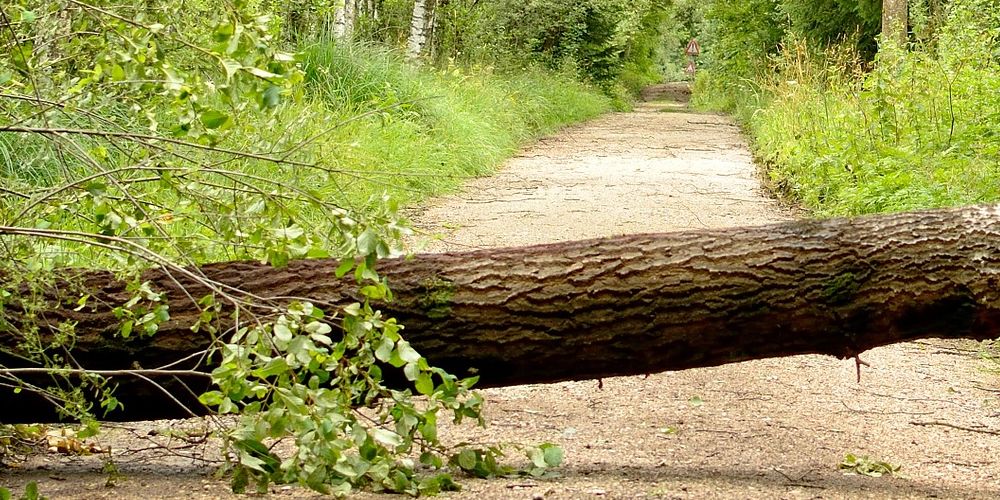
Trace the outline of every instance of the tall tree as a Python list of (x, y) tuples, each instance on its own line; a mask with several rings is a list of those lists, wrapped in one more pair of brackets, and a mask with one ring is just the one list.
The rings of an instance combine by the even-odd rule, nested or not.
[(882, 29), (883, 39), (890, 40), (900, 45), (905, 45), (907, 38), (908, 16), (908, 7), (907, 0), (883, 0), (882, 21)]
[(349, 39), (353, 37), (353, 35), (357, 17), (358, 6), (356, 4), (356, 0), (345, 0), (343, 9), (344, 11), (344, 37)]
[(350, 39), (353, 35), (355, 25), (357, 16), (357, 8), (355, 0), (343, 0), (335, 5), (334, 10), (334, 36), (338, 39)]
[(433, 28), (433, 20), (436, 0), (415, 0), (411, 18), (410, 30), (407, 47), (407, 57), (410, 59), (416, 59), (423, 53), (430, 34)]

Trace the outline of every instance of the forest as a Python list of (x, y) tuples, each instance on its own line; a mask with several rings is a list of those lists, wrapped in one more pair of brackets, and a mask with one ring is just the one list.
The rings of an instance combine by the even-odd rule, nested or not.
[[(50, 422), (72, 422), (73, 440), (97, 435), (106, 420), (126, 420), (150, 405), (149, 417), (216, 415), (225, 475), (234, 492), (267, 491), (272, 484), (295, 484), (333, 496), (363, 490), (423, 495), (460, 489), (461, 477), (544, 477), (564, 461), (558, 444), (475, 446), (438, 435), (438, 422), (484, 424), (481, 387), (635, 374), (810, 352), (853, 358), (870, 347), (936, 334), (951, 324), (951, 336), (987, 340), (996, 337), (993, 278), (954, 264), (969, 255), (993, 263), (992, 211), (948, 208), (996, 203), (1000, 194), (1000, 4), (994, 0), (230, 0), (224, 2), (147, 0), (7, 0), (0, 8), (0, 314), (0, 402), (0, 462), (21, 454)], [(876, 301), (918, 326), (858, 325), (845, 315), (836, 337), (803, 347), (778, 332), (766, 349), (712, 332), (762, 323), (732, 319), (749, 312), (804, 319), (797, 331), (820, 331), (825, 317), (802, 304), (779, 309), (779, 297), (753, 299), (703, 325), (705, 356), (674, 355), (621, 369), (651, 345), (626, 314), (649, 303), (629, 301), (630, 290), (604, 287), (612, 296), (601, 311), (633, 335), (622, 359), (553, 357), (561, 371), (534, 368), (530, 358), (513, 369), (491, 357), (477, 370), (482, 340), (504, 332), (487, 314), (447, 322), (462, 292), (433, 269), (471, 267), (412, 255), (410, 215), (424, 203), (455, 191), (471, 178), (491, 175), (523, 147), (562, 128), (633, 108), (651, 84), (688, 81), (695, 110), (732, 115), (746, 135), (768, 193), (803, 212), (807, 222), (651, 240), (681, 246), (692, 239), (790, 238), (789, 248), (818, 248), (832, 232), (858, 246), (825, 245), (821, 259), (884, 259), (865, 243), (922, 230), (959, 244), (929, 250), (910, 240), (897, 244), (964, 288), (893, 301), (893, 290), (906, 288), (906, 266), (887, 256), (873, 272), (855, 270), (812, 282), (808, 272), (787, 279), (804, 287), (786, 297), (820, 296), (867, 319)], [(604, 247), (612, 258), (633, 240), (626, 239), (461, 256), (475, 262), (524, 255), (544, 261)], [(987, 341), (978, 352), (997, 371), (998, 347)], [(522, 337), (570, 335), (546, 323)], [(311, 260), (324, 263), (323, 274), (294, 274)], [(866, 222), (816, 222), (830, 217), (871, 216)], [(861, 274), (884, 285), (873, 291), (853, 282)], [(515, 468), (503, 458), (514, 449), (529, 465)], [(686, 309), (674, 316), (680, 338), (687, 334)], [(450, 324), (463, 338), (427, 334)], [(701, 46), (697, 57), (685, 52), (693, 39)], [(585, 333), (606, 331), (603, 319)]]

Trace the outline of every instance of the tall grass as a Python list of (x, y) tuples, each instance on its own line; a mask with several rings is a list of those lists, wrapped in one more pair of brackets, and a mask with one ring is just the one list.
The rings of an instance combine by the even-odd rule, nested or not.
[(570, 123), (593, 117), (610, 109), (609, 99), (596, 90), (577, 81), (570, 75), (526, 67), (516, 73), (499, 73), (488, 67), (417, 68), (403, 61), (396, 53), (376, 47), (322, 43), (305, 49), (306, 95), (301, 102), (286, 105), (275, 119), (277, 135), (260, 129), (246, 136), (245, 147), (262, 142), (275, 148), (321, 134), (302, 154), (328, 168), (333, 173), (321, 179), (294, 179), (354, 207), (383, 192), (405, 205), (456, 188), (465, 178), (489, 173), (527, 141)]
[(802, 42), (787, 43), (768, 75), (745, 85), (742, 92), (728, 92), (722, 101), (704, 98), (711, 83), (700, 85), (702, 104), (735, 107), (752, 136), (756, 153), (763, 162), (774, 187), (819, 215), (848, 215), (1000, 201), (1000, 68), (995, 58), (961, 56), (959, 52), (936, 54), (923, 50), (883, 49), (869, 71), (848, 51), (836, 48), (812, 53)]
[(858, 66), (827, 58), (811, 59), (802, 50), (786, 51), (780, 66), (782, 78), (769, 84), (775, 98), (749, 120), (759, 155), (770, 165), (770, 177), (803, 204), (821, 214), (853, 214), (894, 211), (1000, 200), (1000, 157), (997, 146), (1000, 129), (1000, 101), (995, 90), (1000, 88), (995, 64), (975, 66), (944, 61), (925, 52), (882, 51), (873, 71), (862, 74), (852, 70)]

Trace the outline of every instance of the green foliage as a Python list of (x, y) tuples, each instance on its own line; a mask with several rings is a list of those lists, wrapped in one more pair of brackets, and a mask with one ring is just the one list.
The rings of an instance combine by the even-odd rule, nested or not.
[(644, 87), (661, 82), (665, 79), (678, 79), (679, 73), (670, 74), (670, 63), (675, 61), (682, 38), (686, 44), (687, 37), (680, 35), (683, 25), (675, 20), (675, 11), (672, 7), (654, 5), (643, 16), (640, 27), (631, 40), (620, 72), (617, 78), (623, 87), (632, 95), (639, 95)]
[[(572, 76), (529, 67), (510, 75), (485, 67), (412, 68), (387, 51), (349, 44), (318, 43), (304, 50), (281, 45), (282, 37), (311, 41), (308, 21), (260, 15), (251, 4), (235, 2), (220, 10), (198, 2), (41, 2), (25, 0), (1, 7), (5, 28), (0, 39), (11, 50), (0, 54), (0, 264), (0, 330), (21, 340), (11, 355), (50, 370), (50, 387), (32, 386), (1, 366), (3, 382), (46, 395), (66, 416), (85, 420), (85, 433), (97, 432), (93, 412), (117, 410), (113, 381), (77, 365), (67, 352), (74, 345), (74, 324), (42, 325), (30, 320), (52, 307), (91, 308), (93, 300), (82, 283), (58, 283), (64, 304), (50, 303), (53, 271), (67, 267), (104, 267), (128, 282), (128, 296), (111, 306), (119, 322), (115, 342), (130, 343), (154, 334), (171, 315), (164, 295), (137, 276), (151, 265), (198, 282), (204, 295), (190, 297), (203, 312), (193, 329), (218, 339), (212, 349), (221, 361), (212, 375), (216, 388), (201, 397), (221, 413), (240, 413), (239, 423), (226, 432), (234, 489), (265, 488), (270, 482), (297, 482), (321, 491), (340, 494), (356, 487), (417, 494), (456, 489), (451, 470), (487, 477), (519, 473), (539, 475), (562, 460), (562, 451), (550, 444), (521, 448), (532, 464), (521, 472), (499, 463), (505, 449), (499, 446), (443, 447), (436, 434), (439, 415), (480, 422), (481, 397), (469, 389), (475, 380), (460, 380), (430, 365), (401, 338), (403, 328), (372, 305), (391, 298), (391, 291), (376, 272), (377, 260), (394, 253), (405, 230), (396, 216), (398, 205), (455, 187), (463, 178), (487, 172), (528, 138), (608, 109), (608, 100)], [(352, 272), (364, 302), (326, 311), (306, 302), (274, 302), (202, 279), (192, 267), (209, 261), (255, 259), (279, 267), (296, 258), (341, 257), (340, 275)], [(281, 6), (313, 16), (315, 4)]]
[(727, 81), (734, 81), (755, 75), (766, 66), (769, 57), (777, 52), (788, 25), (786, 16), (782, 15), (779, 0), (752, 0), (744, 2), (713, 2), (705, 13), (701, 37), (703, 65)]
[[(358, 205), (386, 190), (392, 198), (410, 202), (454, 188), (468, 176), (488, 173), (525, 141), (568, 123), (595, 116), (609, 108), (608, 100), (567, 74), (556, 74), (536, 68), (520, 68), (515, 72), (501, 72), (489, 67), (412, 68), (394, 53), (372, 47), (319, 44), (306, 49), (304, 59), (309, 95), (314, 97), (308, 112), (340, 117), (345, 123), (325, 134), (322, 142), (330, 146), (313, 148), (327, 164), (337, 165), (346, 172), (336, 177), (336, 187), (323, 194), (332, 197), (348, 196), (349, 205)], [(303, 120), (299, 131), (304, 138), (319, 132), (323, 121)], [(288, 111), (290, 117), (305, 112), (297, 107)], [(351, 119), (359, 113), (372, 113), (361, 119)], [(359, 177), (375, 182), (359, 182)]]
[[(818, 49), (816, 43), (792, 37), (786, 40), (764, 69), (737, 79), (710, 71), (700, 77), (695, 88), (696, 103), (734, 111), (753, 136), (757, 156), (766, 163), (772, 187), (820, 215), (846, 215), (987, 202), (999, 200), (1000, 150), (998, 143), (998, 52), (1000, 10), (992, 2), (950, 2), (945, 24), (923, 33), (937, 33), (934, 40), (924, 40), (907, 50), (886, 47), (870, 66), (851, 41)], [(933, 7), (924, 7), (925, 15), (941, 15)]]
[(661, 37), (668, 11), (666, 3), (650, 0), (635, 1), (617, 0), (505, 0), (496, 4), (489, 33), (500, 40), (498, 47), (502, 54), (515, 60), (525, 59), (541, 62), (550, 68), (573, 67), (587, 78), (607, 88), (612, 86), (629, 64), (633, 73), (655, 73), (662, 62), (659, 54)]
[(1000, 341), (989, 341), (982, 344), (980, 352), (980, 356), (984, 361), (989, 371), (995, 374), (1000, 374)]
[[(476, 379), (458, 380), (440, 369), (432, 368), (400, 335), (401, 325), (382, 317), (368, 302), (352, 304), (342, 310), (341, 333), (335, 336), (325, 312), (307, 302), (293, 304), (271, 324), (241, 329), (221, 348), (222, 360), (212, 375), (218, 389), (202, 395), (202, 402), (219, 407), (220, 413), (240, 413), (240, 424), (228, 435), (236, 457), (233, 476), (233, 491), (241, 492), (251, 483), (265, 493), (269, 482), (297, 482), (324, 493), (345, 494), (355, 486), (418, 495), (456, 487), (443, 467), (449, 450), (437, 439), (438, 412), (449, 411), (456, 425), (468, 417), (483, 425), (481, 414), (482, 397), (469, 390)], [(374, 254), (354, 270), (367, 300), (390, 300), (390, 290), (373, 273)], [(390, 389), (383, 380), (383, 371), (400, 368), (413, 389)], [(419, 453), (421, 463), (438, 472), (417, 476), (413, 462), (398, 457)], [(295, 440), (291, 453), (274, 449), (288, 438)], [(419, 402), (413, 399), (415, 394), (424, 397)]]
[(820, 214), (855, 214), (987, 202), (1000, 199), (997, 180), (1000, 173), (1000, 148), (997, 143), (998, 108), (996, 63), (984, 62), (970, 63), (955, 52), (938, 58), (926, 52), (882, 53), (874, 70), (866, 74), (855, 74), (852, 65), (838, 66), (835, 55), (816, 61), (781, 61), (782, 79), (771, 84), (774, 100), (749, 120), (760, 156), (772, 165), (770, 178), (785, 192)]
[[(49, 497), (46, 497), (40, 493), (37, 482), (31, 481), (25, 485), (24, 493), (20, 496), (16, 500), (44, 500)], [(8, 488), (0, 487), (0, 500), (10, 500), (14, 499), (13, 493)]]
[(760, 97), (756, 79), (765, 77), (768, 72), (769, 59), (779, 51), (781, 41), (788, 27), (787, 16), (782, 15), (779, 0), (753, 0), (745, 2), (712, 2), (705, 8), (698, 37), (702, 47), (702, 54), (699, 58), (699, 69), (693, 89), (693, 102), (696, 106), (732, 112), (740, 110), (743, 102)]
[(995, 0), (951, 0), (946, 14), (942, 15), (946, 19), (945, 24), (939, 30), (938, 52), (942, 58), (953, 64), (957, 64), (981, 66), (985, 69), (1000, 62), (1000, 7)]
[(823, 47), (842, 43), (846, 41), (857, 47), (860, 54), (867, 60), (872, 60), (877, 50), (876, 41), (881, 29), (881, 12), (882, 0), (781, 0), (780, 10), (787, 15), (790, 24), (789, 29), (794, 35), (812, 41), (816, 46)]
[(892, 476), (897, 474), (901, 467), (887, 462), (871, 458), (867, 456), (858, 456), (848, 453), (843, 460), (838, 465), (839, 469), (845, 471), (845, 474), (857, 474), (872, 477), (880, 477), (884, 475), (888, 475)]
[[(709, 4), (695, 0), (677, 0), (671, 3), (668, 20), (664, 24), (660, 42), (663, 47), (663, 79), (667, 81), (677, 81), (691, 78), (684, 72), (689, 58), (686, 52), (687, 45), (693, 37), (703, 45), (703, 29), (706, 25), (705, 14)], [(627, 71), (622, 79), (629, 77)]]
[[(8, 424), (0, 424), (0, 458), (4, 458), (20, 454), (26, 454), (32, 451), (38, 441), (43, 437), (44, 429), (42, 426), (35, 424), (31, 425), (25, 424), (12, 425)], [(0, 463), (0, 467), (6, 465)]]

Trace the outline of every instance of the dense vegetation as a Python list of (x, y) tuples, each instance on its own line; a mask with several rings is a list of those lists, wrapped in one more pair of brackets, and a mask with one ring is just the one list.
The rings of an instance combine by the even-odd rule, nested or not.
[[(397, 207), (455, 187), (464, 177), (487, 173), (528, 138), (628, 103), (629, 95), (675, 66), (680, 37), (670, 23), (672, 6), (664, 1), (450, 0), (224, 2), (17, 0), (0, 5), (0, 276), (0, 334), (18, 339), (17, 349), (0, 352), (0, 388), (40, 394), (71, 418), (86, 421), (79, 434), (95, 433), (94, 417), (117, 409), (113, 379), (77, 364), (72, 355), (74, 324), (47, 325), (40, 312), (56, 306), (43, 297), (54, 271), (68, 267), (106, 268), (131, 281), (132, 298), (114, 309), (119, 319), (117, 343), (152, 335), (171, 316), (160, 292), (140, 280), (138, 271), (153, 265), (202, 282), (211, 294), (191, 297), (204, 311), (193, 330), (216, 338), (214, 389), (200, 399), (222, 413), (239, 413), (239, 424), (223, 430), (234, 490), (288, 481), (335, 494), (359, 487), (419, 494), (454, 488), (452, 470), (483, 476), (514, 472), (497, 461), (504, 450), (491, 445), (446, 448), (437, 437), (437, 418), (479, 421), (482, 398), (470, 389), (475, 379), (460, 380), (431, 366), (400, 335), (402, 328), (367, 302), (392, 297), (377, 269), (377, 259), (395, 253), (405, 229)], [(338, 311), (304, 301), (268, 300), (203, 279), (193, 266), (210, 261), (257, 259), (280, 267), (290, 259), (328, 256), (345, 258), (337, 274), (353, 276), (365, 301)], [(540, 474), (562, 459), (558, 446), (523, 446), (530, 464), (521, 473)], [(71, 281), (57, 283), (66, 308), (93, 308), (91, 297)], [(183, 365), (141, 370), (123, 362), (122, 370), (152, 382)], [(405, 390), (385, 387), (382, 370), (398, 370), (413, 386)], [(48, 369), (47, 376), (25, 379), (9, 362)]]
[(737, 112), (753, 137), (757, 155), (765, 162), (771, 181), (779, 191), (821, 215), (872, 213), (1000, 200), (1000, 91), (1000, 5), (990, 0), (910, 1), (909, 42), (905, 47), (884, 44), (875, 52), (880, 13), (879, 2), (756, 0), (752, 2), (713, 2), (702, 10), (706, 68), (697, 81), (697, 99), (702, 105)]

